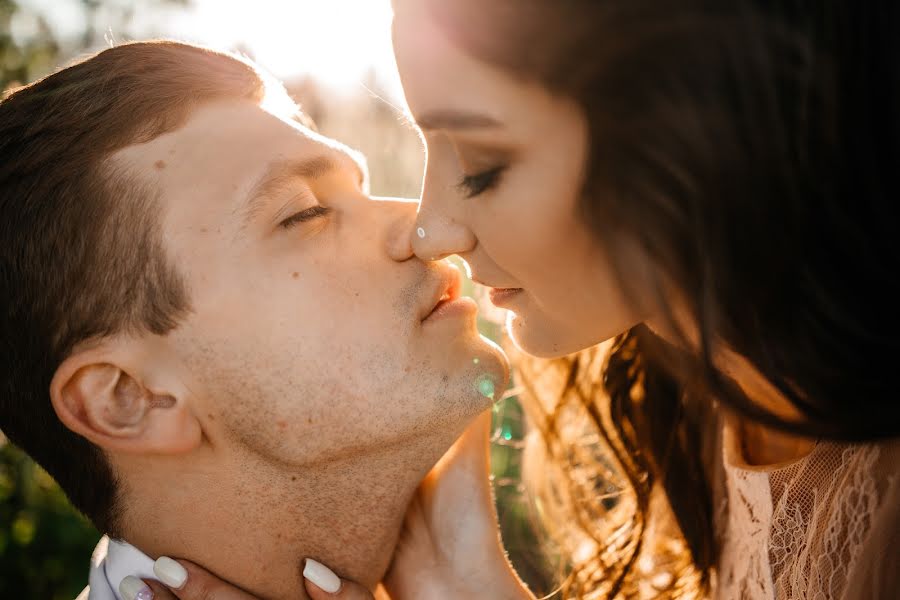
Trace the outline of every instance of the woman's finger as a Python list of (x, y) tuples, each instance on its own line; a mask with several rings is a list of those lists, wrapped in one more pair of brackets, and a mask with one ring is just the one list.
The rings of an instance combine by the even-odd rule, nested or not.
[(307, 592), (313, 600), (373, 600), (374, 596), (370, 590), (354, 582), (342, 580), (326, 566), (312, 559), (306, 559), (303, 574)]
[(134, 577), (126, 577), (120, 586), (120, 591), (125, 600), (256, 600), (257, 598), (224, 581), (197, 565), (185, 560), (175, 560), (168, 557), (160, 557), (154, 564), (154, 573), (159, 581), (148, 583)]
[(127, 576), (119, 583), (119, 592), (125, 600), (178, 600), (175, 596), (163, 586), (152, 580), (143, 580), (134, 576)]
[(152, 590), (152, 600), (178, 600), (169, 588), (155, 580), (148, 579), (143, 582)]

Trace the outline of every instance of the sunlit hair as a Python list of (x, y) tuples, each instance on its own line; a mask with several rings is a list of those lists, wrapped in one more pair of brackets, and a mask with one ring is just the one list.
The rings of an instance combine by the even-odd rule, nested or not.
[(247, 100), (288, 117), (297, 110), (282, 87), (242, 57), (170, 41), (122, 44), (81, 60), (30, 85), (8, 92), (0, 103), (0, 276), (3, 293), (0, 309), (0, 429), (53, 476), (75, 506), (105, 532), (120, 536), (120, 483), (101, 450), (63, 426), (52, 409), (48, 389), (55, 370), (79, 343), (123, 332), (151, 332), (160, 336), (174, 329), (191, 310), (189, 290), (166, 251), (160, 229), (158, 191), (152, 184), (109, 159), (117, 150), (146, 141), (179, 128), (196, 108), (214, 101)]
[[(523, 479), (531, 492), (533, 504), (546, 532), (563, 558), (558, 577), (563, 598), (653, 597), (658, 598), (701, 597), (707, 592), (714, 546), (692, 538), (695, 548), (689, 547), (682, 530), (694, 536), (712, 531), (710, 494), (706, 471), (713, 458), (714, 440), (700, 433), (714, 425), (712, 406), (685, 397), (679, 403), (675, 384), (666, 373), (649, 366), (639, 349), (639, 339), (654, 337), (643, 326), (607, 343), (572, 356), (548, 361), (524, 356), (512, 349), (522, 402), (531, 427), (523, 463)], [(670, 484), (678, 490), (701, 491), (691, 496), (672, 494), (666, 489)]]
[[(760, 423), (804, 435), (852, 441), (872, 440), (900, 434), (895, 372), (900, 340), (896, 302), (885, 287), (900, 273), (894, 218), (900, 113), (898, 5), (890, 2), (713, 0), (495, 0), (491, 2), (431, 0), (432, 14), (461, 48), (523, 80), (536, 82), (579, 103), (587, 118), (590, 140), (580, 214), (615, 261), (619, 239), (637, 242), (661, 276), (652, 299), (665, 307), (677, 297), (697, 335), (679, 328), (672, 315), (663, 315), (692, 353), (670, 347), (642, 326), (621, 335), (609, 348), (551, 362), (519, 359), (519, 372), (538, 447), (528, 458), (544, 457), (541, 468), (528, 467), (536, 499), (568, 555), (573, 569), (564, 586), (568, 597), (618, 597), (643, 593), (659, 596), (702, 596), (709, 588), (717, 558), (710, 485), (716, 400), (723, 408)], [(714, 344), (735, 351), (793, 404), (801, 418), (789, 421), (752, 401), (713, 365)], [(617, 265), (623, 290), (634, 295), (626, 267)]]

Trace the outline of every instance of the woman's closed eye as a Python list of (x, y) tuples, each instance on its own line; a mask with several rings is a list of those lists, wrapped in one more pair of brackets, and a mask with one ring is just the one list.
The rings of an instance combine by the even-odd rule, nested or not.
[(497, 186), (503, 173), (507, 169), (507, 165), (501, 165), (476, 174), (470, 175), (464, 174), (457, 187), (462, 194), (467, 198), (472, 198), (482, 194), (491, 189)]
[(299, 224), (311, 221), (315, 219), (329, 215), (332, 211), (332, 208), (317, 205), (293, 214), (279, 223), (279, 227), (285, 229), (289, 229)]

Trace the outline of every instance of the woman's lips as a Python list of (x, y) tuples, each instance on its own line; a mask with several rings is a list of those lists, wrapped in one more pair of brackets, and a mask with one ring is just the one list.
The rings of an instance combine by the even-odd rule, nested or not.
[(495, 306), (502, 307), (507, 303), (511, 301), (523, 291), (522, 288), (491, 288), (489, 292), (489, 297), (491, 301)]

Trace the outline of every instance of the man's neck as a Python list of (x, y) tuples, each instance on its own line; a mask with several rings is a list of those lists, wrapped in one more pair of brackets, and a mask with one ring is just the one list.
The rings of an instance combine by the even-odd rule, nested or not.
[(301, 573), (305, 557), (313, 558), (331, 567), (338, 575), (372, 587), (382, 578), (389, 564), (409, 501), (420, 480), (453, 440), (446, 435), (425, 437), (361, 456), (296, 468), (249, 463), (231, 471), (240, 475), (229, 479), (199, 463), (162, 465), (157, 462), (141, 474), (130, 468), (129, 483), (139, 479), (140, 489), (127, 488), (126, 522), (131, 525), (127, 540), (154, 558), (165, 555), (189, 559), (262, 598), (306, 598)]

